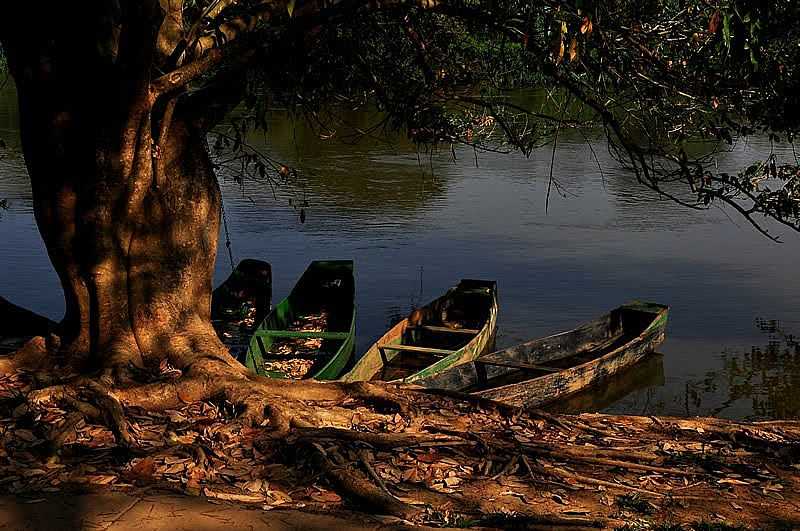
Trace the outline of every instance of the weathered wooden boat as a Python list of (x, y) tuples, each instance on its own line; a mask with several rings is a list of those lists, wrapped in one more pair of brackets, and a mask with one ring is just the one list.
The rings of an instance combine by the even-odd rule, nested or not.
[(270, 263), (253, 259), (243, 259), (233, 270), (227, 279), (212, 292), (211, 307), (211, 321), (218, 336), (234, 357), (239, 358), (246, 353), (253, 332), (258, 325), (263, 322), (271, 307), (272, 279)]
[(414, 311), (385, 334), (355, 363), (355, 367), (340, 379), (347, 382), (373, 380), (413, 382), (438, 373), (446, 369), (475, 359), (491, 351), (494, 347), (498, 307), (496, 283), (492, 281), (466, 279), (429, 304)]
[(11, 353), (19, 349), (28, 341), (36, 336), (46, 337), (51, 333), (58, 333), (58, 324), (47, 318), (12, 303), (0, 296), (0, 355)]
[(661, 354), (653, 353), (631, 366), (623, 369), (612, 377), (604, 380), (602, 384), (587, 388), (576, 393), (543, 405), (543, 409), (552, 413), (574, 414), (579, 413), (593, 413), (601, 411), (632, 395), (650, 388), (663, 386), (665, 382), (663, 359)]
[(233, 270), (227, 279), (212, 292), (211, 307), (211, 320), (229, 321), (240, 320), (250, 317), (253, 313), (257, 324), (263, 321), (271, 307), (272, 289), (272, 278), (271, 265), (267, 262), (254, 259), (243, 259)]
[(430, 388), (440, 388), (470, 393), (515, 406), (536, 407), (573, 394), (592, 386), (636, 363), (655, 350), (664, 340), (669, 307), (657, 304), (635, 301), (619, 307), (597, 319), (570, 331), (535, 340), (485, 355), (468, 363), (419, 379), (415, 383)]
[(278, 378), (313, 378), (325, 380), (337, 378), (352, 358), (355, 333), (355, 286), (352, 261), (314, 261), (308, 267), (288, 296), (274, 307), (254, 332), (243, 361), (245, 365), (262, 375)]

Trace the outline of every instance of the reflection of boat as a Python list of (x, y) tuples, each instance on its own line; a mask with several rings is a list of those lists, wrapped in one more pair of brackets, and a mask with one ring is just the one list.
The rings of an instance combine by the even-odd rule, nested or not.
[(425, 306), (415, 310), (380, 338), (341, 380), (346, 381), (380, 380), (413, 382), (436, 374), (443, 370), (472, 360), (490, 351), (494, 345), (498, 307), (495, 281), (461, 280), (458, 285), (450, 289), (442, 296)]
[(303, 378), (332, 379), (337, 377), (350, 360), (353, 351), (355, 331), (355, 293), (352, 261), (314, 261), (309, 266), (292, 290), (288, 297), (275, 306), (255, 331), (243, 361), (248, 367), (265, 376), (281, 378)]
[(571, 395), (596, 384), (641, 360), (664, 340), (668, 311), (668, 306), (636, 301), (622, 306), (599, 318), (570, 331), (528, 342), (483, 356), (471, 362), (414, 382), (426, 387), (458, 390), (517, 406), (534, 407)]
[(663, 386), (665, 382), (663, 362), (663, 355), (653, 353), (634, 365), (620, 371), (600, 385), (589, 388), (560, 400), (548, 404), (545, 409), (550, 412), (567, 414), (588, 412), (592, 413), (604, 410), (635, 392), (654, 387)]

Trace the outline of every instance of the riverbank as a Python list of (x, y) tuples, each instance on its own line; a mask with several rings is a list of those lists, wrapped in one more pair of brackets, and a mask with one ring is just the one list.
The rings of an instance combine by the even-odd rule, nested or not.
[(49, 319), (17, 305), (0, 296), (0, 355), (12, 353), (20, 348), (31, 338), (35, 336), (45, 336), (56, 330), (57, 324)]
[[(333, 403), (323, 389), (336, 390), (337, 383), (326, 384), (298, 402), (284, 426), (269, 419), (255, 426), (232, 404), (217, 400), (188, 402), (182, 407), (158, 412), (126, 407), (125, 419), (134, 447), (123, 448), (106, 420), (90, 404), (72, 401), (57, 388), (40, 389), (55, 377), (43, 369), (15, 370), (19, 355), (14, 360), (0, 355), (0, 490), (7, 529), (62, 518), (91, 530), (126, 525), (130, 516), (146, 510), (167, 516), (155, 519), (152, 529), (219, 527), (218, 519), (247, 528), (281, 529), (282, 521), (303, 528), (343, 528), (403, 521), (417, 526), (648, 529), (667, 523), (686, 529), (789, 529), (800, 526), (800, 421), (751, 423), (709, 418), (636, 417), (593, 414), (562, 415), (520, 410), (464, 396), (386, 385), (378, 402), (357, 394)], [(210, 502), (250, 507), (219, 518), (219, 510), (205, 510)], [(40, 358), (46, 342), (41, 337), (27, 344), (33, 362)], [(151, 383), (169, 387), (174, 374), (155, 374)], [(393, 515), (394, 520), (374, 519), (375, 514)], [(154, 501), (151, 492), (170, 491)], [(186, 521), (180, 514), (197, 513)], [(90, 496), (105, 496), (97, 504)]]
[(210, 531), (224, 528), (228, 531), (274, 531), (335, 529), (345, 531), (377, 530), (403, 526), (389, 520), (343, 511), (333, 514), (316, 513), (297, 510), (280, 510), (266, 511), (222, 503), (212, 503), (204, 499), (147, 491), (136, 494), (113, 492), (71, 495), (53, 494), (34, 497), (0, 496), (0, 530), (50, 531), (54, 529), (75, 530), (132, 531)]
[[(393, 516), (411, 525), (449, 527), (657, 529), (666, 523), (692, 529), (790, 529), (800, 526), (800, 422), (739, 423), (717, 419), (691, 419), (597, 415), (553, 415), (536, 411), (524, 412), (484, 401), (403, 386), (383, 385), (381, 399), (374, 403), (365, 395), (334, 402), (328, 397), (307, 396), (284, 425), (268, 420), (254, 427), (232, 404), (218, 401), (191, 402), (180, 408), (156, 412), (126, 407), (125, 416), (134, 447), (123, 448), (101, 417), (70, 411), (69, 403), (31, 391), (31, 375), (23, 371), (0, 377), (0, 493), (36, 498), (101, 490), (136, 496), (141, 488), (161, 489), (189, 496), (246, 505), (265, 512), (290, 509), (333, 515), (358, 513)], [(315, 391), (338, 389), (336, 384), (326, 384)], [(386, 410), (394, 400), (401, 410)]]

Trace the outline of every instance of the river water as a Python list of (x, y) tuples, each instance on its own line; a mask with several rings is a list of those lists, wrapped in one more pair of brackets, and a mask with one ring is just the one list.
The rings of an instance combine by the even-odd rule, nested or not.
[[(318, 132), (281, 110), (273, 112), (267, 135), (251, 135), (251, 142), (277, 160), (300, 170), (299, 177), (276, 188), (260, 182), (237, 183), (230, 165), (220, 172), (234, 259), (259, 258), (273, 263), (274, 301), (286, 295), (311, 259), (354, 258), (357, 278), (357, 352), (365, 350), (399, 316), (437, 296), (461, 278), (497, 279), (500, 298), (498, 347), (572, 328), (630, 299), (641, 298), (671, 305), (668, 338), (658, 356), (619, 379), (561, 405), (565, 409), (641, 414), (704, 415), (743, 418), (800, 418), (800, 353), (791, 336), (800, 332), (800, 281), (796, 272), (800, 257), (800, 236), (775, 229), (784, 243), (772, 243), (731, 212), (715, 208), (697, 213), (649, 194), (610, 158), (603, 140), (562, 135), (557, 148), (553, 174), (558, 183), (545, 210), (551, 150), (538, 151), (529, 159), (519, 155), (479, 154), (464, 150), (427, 156), (400, 139), (363, 138), (358, 142), (319, 138)], [(0, 91), (0, 137), (8, 146), (0, 163), (0, 199), (8, 199), (9, 209), (0, 212), (0, 295), (57, 320), (63, 310), (62, 294), (33, 220), (30, 188), (18, 147), (17, 113), (13, 87), (8, 84)], [(718, 157), (721, 168), (742, 167), (776, 149), (784, 157), (792, 157), (791, 149), (771, 147), (764, 139), (753, 139)], [(216, 282), (221, 282), (231, 270), (221, 235)], [(369, 125), (376, 117), (364, 113), (351, 117), (357, 126)], [(303, 223), (297, 205), (306, 203)]]

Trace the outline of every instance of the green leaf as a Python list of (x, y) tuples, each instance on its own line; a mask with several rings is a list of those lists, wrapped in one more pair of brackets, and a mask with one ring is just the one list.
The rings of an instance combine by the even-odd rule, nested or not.
[(730, 13), (725, 13), (723, 20), (723, 40), (726, 47), (730, 50), (731, 44), (731, 18)]

